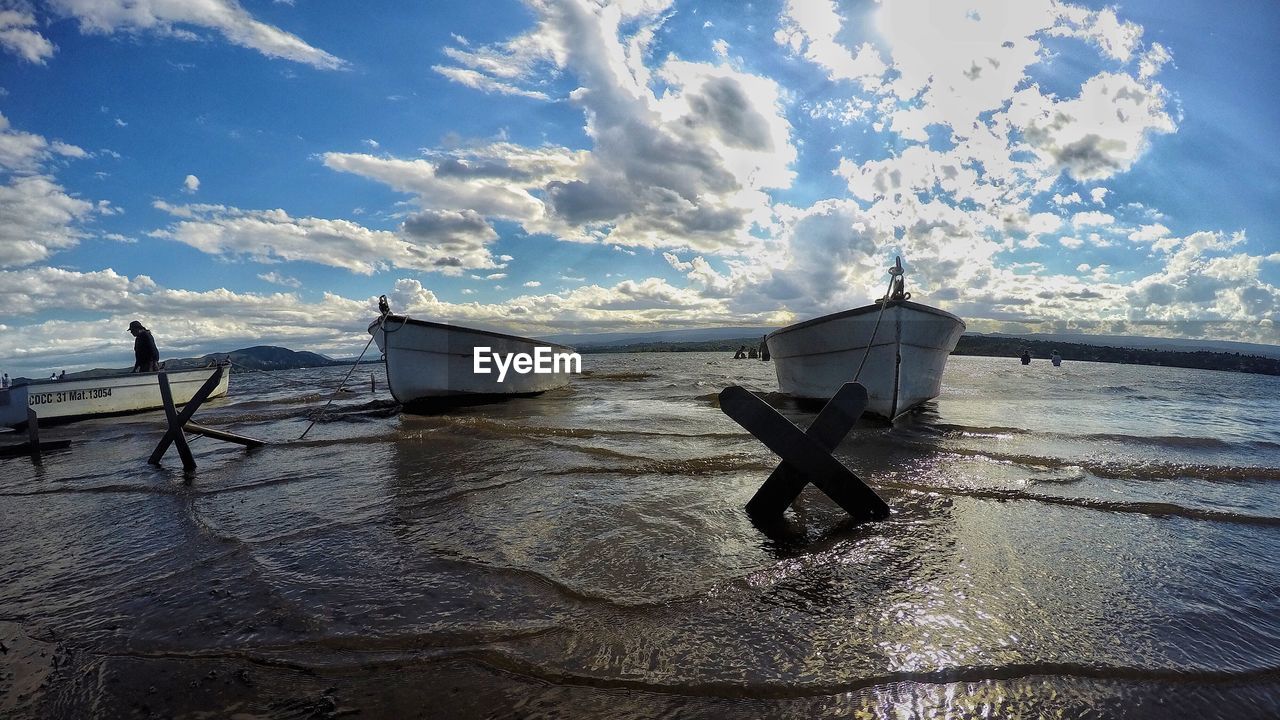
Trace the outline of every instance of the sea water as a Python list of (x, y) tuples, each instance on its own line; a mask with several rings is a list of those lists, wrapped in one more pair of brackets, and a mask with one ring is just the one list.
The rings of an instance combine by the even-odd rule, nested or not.
[(890, 519), (856, 526), (816, 488), (807, 488), (780, 527), (758, 530), (742, 510), (778, 459), (716, 408), (717, 392), (733, 383), (757, 391), (803, 428), (815, 415), (778, 397), (771, 363), (706, 353), (589, 355), (570, 387), (540, 396), (425, 415), (402, 414), (388, 395), (381, 366), (359, 368), (303, 441), (298, 439), (351, 368), (232, 374), (230, 397), (206, 404), (195, 420), (272, 443), (254, 451), (208, 439), (192, 440), (198, 469), (185, 476), (173, 449), (158, 469), (145, 461), (165, 429), (160, 412), (44, 428), (44, 439), (71, 439), (71, 450), (0, 462), (0, 716), (27, 717), (708, 717), (1274, 717), (1280, 714), (1280, 378), (1197, 370), (1085, 363), (1019, 365), (1017, 358), (951, 357), (940, 397), (893, 426), (858, 425), (836, 455), (892, 505)]

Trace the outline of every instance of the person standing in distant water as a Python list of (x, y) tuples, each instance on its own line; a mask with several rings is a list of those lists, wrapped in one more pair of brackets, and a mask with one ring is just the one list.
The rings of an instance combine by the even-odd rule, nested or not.
[(142, 325), (138, 320), (130, 322), (129, 331), (135, 338), (134, 350), (135, 354), (135, 364), (131, 372), (153, 372), (159, 370), (159, 352), (151, 332)]
[(1058, 351), (1054, 350), (1051, 357), (1051, 362), (1054, 367), (1061, 367), (1062, 359)]
[(759, 346), (759, 360), (766, 361), (770, 360), (770, 354), (767, 346), (766, 339), (767, 336), (762, 336)]
[(1028, 349), (1024, 349), (1023, 353), (1020, 358), (1021, 364), (1025, 365), (1029, 365), (1031, 362), (1031, 357), (1030, 353)]

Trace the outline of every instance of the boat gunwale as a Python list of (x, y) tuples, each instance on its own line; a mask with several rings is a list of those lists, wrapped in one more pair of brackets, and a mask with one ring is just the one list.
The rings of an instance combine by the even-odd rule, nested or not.
[[(368, 327), (368, 331), (372, 334), (375, 327), (381, 325), (387, 321), (396, 321), (417, 326), (464, 332), (531, 344), (537, 346), (545, 346), (563, 349), (572, 352), (576, 352), (575, 348), (563, 344), (526, 337), (441, 322), (423, 320), (392, 314), (374, 321)], [(384, 330), (384, 334), (389, 335), (394, 334), (396, 330), (388, 331)], [(454, 353), (439, 353), (451, 355)]]
[[(829, 321), (859, 316), (880, 311), (882, 304), (878, 302), (872, 304), (821, 316), (783, 327), (768, 334), (765, 339), (766, 342), (778, 336), (794, 331), (803, 329)], [(967, 324), (959, 317), (946, 311), (926, 305), (905, 300), (891, 300), (883, 305), (886, 310), (892, 307), (900, 307), (938, 316), (958, 322), (962, 328), (967, 329)]]
[[(122, 371), (118, 374), (68, 378), (64, 379), (41, 379), (10, 386), (3, 390), (15, 390), (27, 388), (49, 386), (66, 387), (76, 383), (99, 383), (104, 380), (111, 381), (131, 379), (139, 379), (156, 376), (163, 372), (167, 373), (171, 383), (178, 382), (194, 382), (194, 379), (177, 378), (179, 376), (206, 370), (214, 370), (213, 366), (170, 370), (151, 371), (136, 373)], [(224, 367), (225, 376), (229, 377), (230, 369)], [(151, 385), (154, 383), (136, 383), (136, 385)], [(200, 376), (204, 379), (209, 378), (207, 373)], [(121, 386), (129, 386), (122, 383)]]

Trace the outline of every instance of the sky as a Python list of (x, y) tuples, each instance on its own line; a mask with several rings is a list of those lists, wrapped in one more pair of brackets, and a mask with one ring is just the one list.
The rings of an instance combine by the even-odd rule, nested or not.
[(186, 357), (264, 344), (350, 357), (362, 351), (382, 293), (399, 314), (534, 335), (743, 325), (775, 326), (865, 304), (884, 293), (894, 256), (902, 255), (913, 299), (957, 313), (976, 332), (1080, 332), (1280, 343), (1280, 141), (1280, 5), (1271, 2), (1148, 0), (1112, 5), (1041, 0), (933, 0), (728, 2), (541, 0), (446, 3), (315, 0), (0, 0), (0, 369), (14, 376), (132, 364), (131, 319), (152, 328), (164, 357)]

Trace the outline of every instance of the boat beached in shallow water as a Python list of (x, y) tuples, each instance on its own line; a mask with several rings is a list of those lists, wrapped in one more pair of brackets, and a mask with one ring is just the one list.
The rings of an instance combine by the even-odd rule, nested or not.
[[(39, 424), (66, 422), (94, 417), (121, 415), (147, 411), (163, 407), (157, 371), (60, 380), (44, 380), (0, 390), (0, 426), (17, 427), (26, 425), (28, 408), (35, 410)], [(175, 404), (182, 405), (189, 401), (212, 374), (212, 367), (166, 372)], [(210, 397), (224, 396), (228, 392), (230, 367), (225, 365), (222, 378)]]
[[(580, 372), (580, 360), (572, 369), (565, 354), (573, 354), (573, 349), (563, 345), (512, 335), (395, 315), (387, 313), (369, 325), (368, 330), (384, 355), (388, 381), (392, 395), (400, 403), (407, 406), (440, 402), (481, 402), (515, 396), (530, 396), (569, 385), (571, 371)], [(512, 367), (505, 373), (499, 372), (497, 357), (510, 359), (524, 354), (536, 361), (541, 357), (552, 372), (518, 372)], [(477, 372), (477, 353), (488, 371)]]
[(939, 309), (909, 301), (910, 295), (903, 290), (903, 271), (899, 257), (890, 272), (893, 277), (887, 295), (873, 304), (793, 324), (770, 333), (766, 339), (781, 391), (796, 398), (827, 400), (845, 383), (856, 380), (865, 386), (869, 396), (868, 413), (891, 421), (939, 394), (946, 361), (967, 326), (959, 317)]

